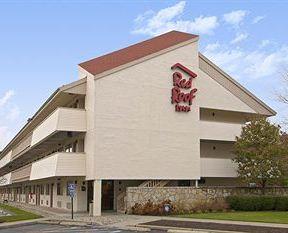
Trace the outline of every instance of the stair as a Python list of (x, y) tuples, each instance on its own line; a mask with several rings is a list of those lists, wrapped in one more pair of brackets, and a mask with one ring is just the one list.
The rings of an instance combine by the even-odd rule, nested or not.
[(140, 187), (163, 187), (167, 185), (170, 181), (168, 180), (149, 180), (145, 181), (138, 186)]
[[(163, 187), (167, 185), (170, 181), (168, 180), (147, 180), (140, 184), (138, 187)], [(126, 191), (124, 191), (117, 195), (117, 212), (124, 213), (126, 213)]]

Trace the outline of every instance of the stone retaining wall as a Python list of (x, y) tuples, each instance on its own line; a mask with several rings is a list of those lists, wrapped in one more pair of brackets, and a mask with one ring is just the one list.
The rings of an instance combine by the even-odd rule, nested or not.
[[(238, 187), (202, 187), (200, 188), (190, 187), (129, 187), (128, 186), (126, 194), (126, 208), (128, 213), (131, 213), (131, 209), (136, 203), (141, 204), (146, 204), (149, 200), (155, 203), (160, 203), (166, 200), (171, 200), (174, 205), (179, 206), (181, 205), (184, 208), (188, 208), (197, 202), (210, 200), (221, 199), (225, 198), (231, 195), (261, 195), (263, 190), (258, 188)], [(273, 187), (265, 189), (265, 195), (275, 195), (288, 196), (288, 188), (284, 187)]]

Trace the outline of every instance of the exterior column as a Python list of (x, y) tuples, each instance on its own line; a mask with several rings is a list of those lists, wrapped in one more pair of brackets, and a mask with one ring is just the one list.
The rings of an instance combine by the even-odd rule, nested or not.
[(195, 180), (195, 187), (198, 188), (198, 180)]
[(101, 216), (101, 205), (102, 189), (102, 181), (100, 180), (94, 180), (93, 185), (93, 216)]

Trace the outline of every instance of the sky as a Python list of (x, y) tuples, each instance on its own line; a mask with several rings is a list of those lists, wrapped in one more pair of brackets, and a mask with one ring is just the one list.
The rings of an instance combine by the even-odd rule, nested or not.
[(178, 30), (200, 35), (200, 51), (262, 100), (279, 113), (271, 121), (282, 124), (288, 112), (285, 105), (280, 104), (277, 100), (277, 92), (287, 91), (282, 80), (282, 75), (288, 68), (288, 32), (287, 28), (288, 16), (288, 0), (276, 1), (235, 1), (200, 0), (188, 1), (119, 1), (58, 0), (41, 1), (0, 0), (0, 150), (8, 143), (51, 94), (55, 90), (62, 85), (77, 80), (77, 64), (90, 59), (152, 37), (171, 30)]

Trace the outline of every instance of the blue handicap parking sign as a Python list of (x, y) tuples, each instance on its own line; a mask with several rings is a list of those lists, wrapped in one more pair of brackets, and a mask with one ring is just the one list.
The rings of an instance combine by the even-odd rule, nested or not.
[(69, 183), (68, 186), (68, 193), (70, 197), (74, 197), (76, 193), (76, 184), (72, 183)]

